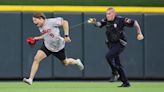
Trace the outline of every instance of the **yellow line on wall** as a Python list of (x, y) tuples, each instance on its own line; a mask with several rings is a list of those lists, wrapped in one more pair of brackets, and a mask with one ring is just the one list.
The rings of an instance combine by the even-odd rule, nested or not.
[(120, 6), (30, 6), (14, 5), (1, 5), (0, 7), (0, 11), (3, 11), (18, 12), (16, 11), (21, 12), (19, 11), (24, 12), (105, 12), (107, 8), (111, 7), (115, 8), (117, 12), (130, 12), (135, 13), (133, 12), (142, 13), (164, 13), (164, 7), (126, 7), (122, 6), (124, 7)]

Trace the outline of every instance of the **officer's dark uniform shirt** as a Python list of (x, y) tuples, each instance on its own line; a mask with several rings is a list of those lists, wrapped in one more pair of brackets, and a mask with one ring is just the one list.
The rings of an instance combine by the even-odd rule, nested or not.
[(133, 27), (134, 23), (134, 20), (127, 18), (122, 17), (120, 16), (116, 16), (114, 20), (112, 21), (107, 21), (107, 19), (105, 18), (103, 19), (98, 23), (102, 24), (97, 27), (103, 28), (101, 27), (106, 26), (106, 34), (108, 42), (111, 44), (115, 43), (120, 42), (120, 39), (126, 42), (126, 38), (124, 34), (124, 28), (125, 26), (129, 27)]

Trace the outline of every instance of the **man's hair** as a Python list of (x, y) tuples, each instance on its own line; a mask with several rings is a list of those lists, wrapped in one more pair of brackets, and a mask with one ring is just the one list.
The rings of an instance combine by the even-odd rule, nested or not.
[(35, 18), (44, 19), (45, 21), (46, 17), (44, 13), (42, 13), (36, 12), (38, 13), (34, 13), (33, 16)]
[(108, 10), (106, 11), (110, 10), (114, 10), (114, 8), (110, 7), (106, 9)]

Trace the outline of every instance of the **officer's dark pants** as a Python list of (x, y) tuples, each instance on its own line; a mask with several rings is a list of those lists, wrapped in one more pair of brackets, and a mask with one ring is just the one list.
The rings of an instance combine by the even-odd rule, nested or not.
[(106, 58), (110, 66), (111, 66), (113, 76), (114, 74), (115, 76), (117, 72), (120, 76), (120, 80), (124, 83), (128, 83), (128, 81), (126, 77), (122, 66), (120, 62), (120, 56), (119, 58), (120, 53), (124, 50), (125, 46), (124, 46), (119, 43), (115, 43), (114, 45), (113, 43), (109, 49), (108, 53), (106, 54)]

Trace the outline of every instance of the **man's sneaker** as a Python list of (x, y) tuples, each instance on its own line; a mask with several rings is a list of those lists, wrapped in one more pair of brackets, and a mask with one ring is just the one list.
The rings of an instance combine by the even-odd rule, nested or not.
[(24, 78), (23, 81), (24, 82), (30, 85), (32, 85), (32, 79), (28, 78), (30, 79)]
[(84, 69), (84, 65), (82, 63), (80, 59), (75, 60), (78, 62), (77, 65), (81, 71), (82, 70)]
[(130, 87), (130, 84), (128, 83), (124, 83), (120, 86), (117, 87)]
[(112, 75), (112, 76), (109, 81), (112, 82), (114, 82), (118, 80), (119, 76), (119, 74), (117, 75)]

